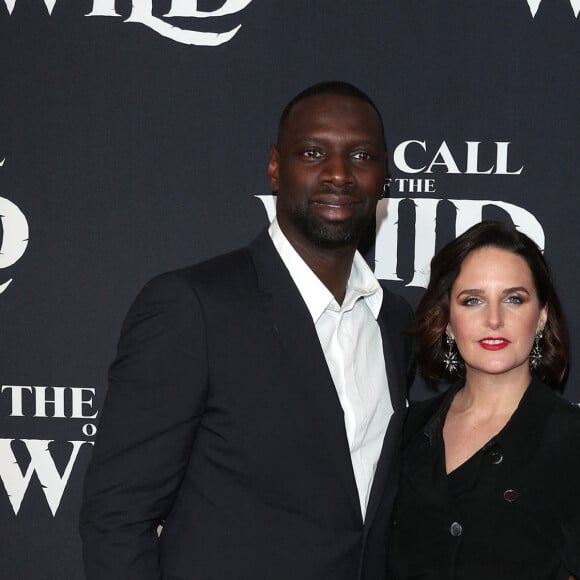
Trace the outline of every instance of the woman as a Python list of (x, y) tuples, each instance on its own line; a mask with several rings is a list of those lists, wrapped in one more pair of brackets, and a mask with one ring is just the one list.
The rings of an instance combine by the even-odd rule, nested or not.
[(402, 476), (389, 539), (392, 578), (491, 580), (580, 578), (580, 409), (562, 399), (547, 387), (561, 385), (568, 363), (568, 340), (565, 322), (546, 262), (534, 242), (512, 227), (498, 222), (481, 222), (447, 245), (432, 259), (430, 284), (417, 310), (418, 366), (427, 377), (437, 381), (453, 379), (458, 382), (444, 395), (411, 406), (405, 430)]

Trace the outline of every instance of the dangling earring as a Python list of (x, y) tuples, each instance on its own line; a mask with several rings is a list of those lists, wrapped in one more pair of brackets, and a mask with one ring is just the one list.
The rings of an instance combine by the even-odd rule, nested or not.
[(540, 344), (540, 340), (542, 339), (543, 335), (542, 329), (536, 333), (534, 340), (534, 344), (530, 353), (529, 358), (529, 365), (532, 370), (536, 370), (541, 364), (542, 354), (542, 350)]
[(447, 352), (444, 354), (443, 359), (444, 365), (447, 372), (452, 375), (456, 373), (459, 367), (459, 358), (457, 350), (455, 348), (455, 342), (453, 338), (448, 334), (446, 334), (446, 338)]

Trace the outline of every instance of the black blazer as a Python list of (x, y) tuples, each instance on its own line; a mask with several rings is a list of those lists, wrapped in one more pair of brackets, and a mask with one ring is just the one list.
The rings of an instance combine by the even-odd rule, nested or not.
[[(249, 247), (183, 270), (162, 275), (146, 285), (130, 310), (122, 331), (117, 358), (110, 369), (110, 381), (92, 459), (87, 473), (80, 528), (84, 544), (85, 566), (88, 580), (347, 580), (385, 577), (385, 536), (398, 476), (398, 450), (406, 406), (407, 385), (412, 371), (412, 339), (402, 331), (412, 323), (408, 303), (386, 290), (379, 319), (394, 415), (389, 425), (363, 525), (341, 407), (309, 312), (265, 231)], [(158, 540), (157, 527), (163, 521), (163, 532)]]
[(417, 578), (432, 580), (466, 579), (473, 580), (567, 580), (571, 574), (580, 579), (580, 409), (561, 398), (535, 378), (508, 423), (490, 442), (451, 475), (455, 483), (445, 475), (445, 462), (442, 429), (447, 411), (459, 385), (438, 398), (411, 405), (406, 426), (400, 489), (394, 512), (390, 546), (392, 571), (390, 577), (399, 580)]

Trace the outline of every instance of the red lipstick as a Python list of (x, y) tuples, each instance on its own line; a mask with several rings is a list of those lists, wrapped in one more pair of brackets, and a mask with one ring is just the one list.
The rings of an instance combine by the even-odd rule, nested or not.
[(479, 341), (480, 346), (486, 350), (492, 351), (496, 351), (501, 350), (508, 346), (512, 342), (507, 339), (502, 337), (485, 337)]

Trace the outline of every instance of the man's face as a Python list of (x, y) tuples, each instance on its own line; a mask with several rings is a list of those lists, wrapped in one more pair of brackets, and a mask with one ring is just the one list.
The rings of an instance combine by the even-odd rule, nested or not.
[(374, 215), (376, 204), (381, 195), (386, 173), (386, 154), (380, 121), (374, 109), (362, 99), (341, 95), (326, 94), (309, 97), (297, 103), (291, 110), (277, 146), (272, 145), (268, 170), (272, 192), (277, 193), (277, 218), (282, 231), (294, 246), (313, 245), (325, 248), (356, 245), (363, 231)]

